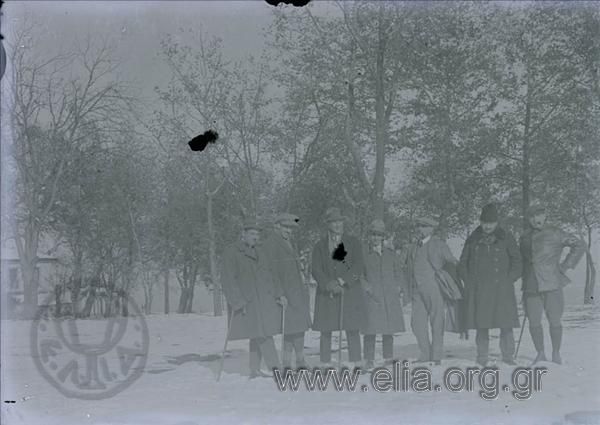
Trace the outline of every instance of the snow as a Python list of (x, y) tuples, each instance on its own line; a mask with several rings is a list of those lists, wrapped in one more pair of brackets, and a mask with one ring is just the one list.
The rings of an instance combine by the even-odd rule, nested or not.
[[(66, 398), (41, 377), (32, 359), (29, 341), (31, 321), (2, 321), (2, 400), (17, 400), (14, 404), (2, 403), (2, 424), (53, 425), (89, 424), (94, 425), (188, 425), (232, 423), (247, 424), (285, 423), (289, 424), (312, 423), (324, 424), (357, 423), (456, 424), (561, 424), (566, 414), (578, 411), (595, 410), (600, 396), (598, 381), (599, 371), (600, 307), (568, 305), (564, 318), (563, 366), (544, 362), (549, 371), (542, 379), (542, 392), (533, 392), (530, 400), (518, 401), (508, 392), (501, 391), (496, 401), (481, 400), (477, 384), (472, 392), (450, 392), (444, 388), (439, 392), (417, 393), (413, 391), (381, 393), (374, 391), (337, 392), (333, 390), (308, 392), (302, 385), (298, 392), (280, 392), (271, 378), (247, 379), (248, 341), (230, 341), (224, 370), (220, 382), (214, 382), (226, 328), (226, 318), (199, 314), (177, 315), (150, 315), (146, 317), (151, 341), (145, 369), (141, 377), (129, 387), (110, 398), (92, 401)], [(474, 366), (474, 332), (467, 341), (447, 333), (445, 339), (446, 359), (442, 366), (431, 366), (434, 384), (442, 382), (441, 373), (454, 365), (464, 369)], [(395, 337), (395, 353), (402, 359), (415, 359), (418, 353), (413, 333), (406, 332)], [(318, 332), (308, 332), (305, 343), (310, 365), (318, 362)], [(535, 352), (526, 329), (518, 359), (520, 365), (527, 366)], [(88, 338), (103, 336), (105, 322), (88, 320), (85, 327)], [(501, 384), (509, 384), (513, 367), (498, 363)], [(490, 349), (492, 357), (499, 357), (497, 332), (492, 331)], [(369, 374), (360, 377), (360, 384), (369, 384)], [(547, 355), (551, 349), (545, 322)], [(278, 348), (282, 338), (275, 337)]]

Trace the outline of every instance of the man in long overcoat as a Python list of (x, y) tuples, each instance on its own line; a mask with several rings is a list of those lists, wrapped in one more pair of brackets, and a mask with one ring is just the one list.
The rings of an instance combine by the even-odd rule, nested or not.
[(489, 347), (489, 329), (500, 328), (500, 348), (503, 362), (512, 365), (516, 364), (513, 358), (515, 347), (514, 343), (513, 328), (519, 327), (519, 323), (514, 286), (515, 281), (521, 276), (522, 263), (516, 241), (508, 231), (498, 226), (498, 213), (495, 204), (488, 204), (481, 210), (480, 225), (468, 237), (463, 248), (459, 265), (459, 273), (466, 286), (466, 329), (476, 329), (477, 362), (485, 367), (488, 361)]
[[(413, 274), (412, 285), (412, 309), (411, 326), (420, 350), (420, 355), (416, 362), (433, 362), (437, 365), (441, 364), (443, 353), (443, 339), (445, 327), (445, 302), (439, 285), (436, 280), (436, 271), (444, 268), (446, 263), (457, 264), (458, 262), (452, 254), (446, 242), (434, 233), (439, 224), (436, 220), (428, 217), (416, 219), (422, 239), (418, 242), (418, 247), (414, 250), (410, 268)], [(431, 340), (429, 334), (429, 328), (431, 328)]]
[(273, 335), (280, 333), (281, 313), (281, 306), (283, 293), (280, 287), (273, 282), (270, 267), (266, 253), (262, 247), (258, 245), (260, 233), (259, 227), (254, 220), (247, 220), (244, 224), (244, 228), (241, 240), (234, 243), (227, 247), (223, 255), (221, 278), (224, 293), (227, 301), (230, 324), (229, 340), (249, 339), (249, 357), (250, 377), (265, 376), (271, 376), (261, 372), (260, 367), (262, 357), (270, 370), (280, 367), (279, 358), (274, 344)]
[(402, 307), (401, 297), (405, 289), (405, 277), (398, 257), (395, 252), (388, 248), (384, 247), (385, 227), (383, 220), (376, 219), (371, 224), (369, 231), (369, 248), (365, 256), (365, 278), (367, 283), (366, 302), (367, 319), (362, 328), (365, 365), (367, 369), (373, 368), (375, 349), (376, 334), (382, 334), (383, 356), (385, 363), (391, 363), (393, 356), (393, 333), (405, 332), (405, 326)]
[[(526, 314), (529, 321), (529, 328), (537, 353), (534, 364), (540, 361), (546, 361), (544, 349), (544, 339), (541, 321), (544, 311), (548, 320), (552, 347), (552, 361), (561, 365), (560, 349), (562, 338), (562, 325), (561, 320), (564, 308), (563, 287), (571, 282), (566, 275), (566, 271), (575, 267), (586, 251), (585, 242), (557, 227), (546, 224), (546, 214), (544, 208), (540, 205), (531, 205), (527, 212), (529, 228), (522, 236), (520, 242), (520, 247), (523, 263), (523, 283), (522, 288)], [(562, 262), (562, 253), (566, 247), (570, 250)]]
[(313, 329), (321, 332), (320, 343), (320, 361), (324, 364), (331, 364), (331, 344), (332, 332), (341, 329), (345, 331), (348, 343), (349, 357), (350, 362), (357, 363), (361, 362), (361, 347), (359, 330), (365, 319), (365, 303), (363, 289), (361, 283), (361, 277), (364, 272), (364, 265), (362, 247), (357, 238), (344, 233), (344, 218), (338, 208), (331, 208), (326, 211), (326, 220), (328, 227), (328, 232), (314, 247), (312, 255), (312, 274), (317, 283), (315, 303)]
[(295, 352), (296, 368), (301, 368), (306, 366), (304, 358), (304, 339), (305, 333), (311, 326), (308, 289), (303, 280), (302, 271), (299, 257), (296, 249), (291, 242), (291, 234), (298, 226), (299, 218), (292, 214), (284, 213), (277, 216), (275, 220), (275, 228), (265, 241), (264, 246), (268, 256), (274, 281), (281, 289), (284, 297), (285, 315), (284, 344), (282, 358), (283, 368), (291, 367), (292, 353)]

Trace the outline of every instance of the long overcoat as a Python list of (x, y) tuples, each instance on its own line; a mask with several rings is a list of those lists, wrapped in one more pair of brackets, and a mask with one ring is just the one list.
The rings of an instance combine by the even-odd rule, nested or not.
[(346, 255), (343, 261), (335, 260), (329, 249), (328, 234), (315, 244), (312, 254), (312, 274), (317, 283), (314, 313), (313, 330), (326, 332), (340, 329), (340, 323), (341, 295), (334, 295), (327, 289), (328, 283), (340, 277), (346, 282), (347, 286), (343, 295), (343, 316), (341, 330), (360, 330), (366, 318), (364, 293), (361, 283), (361, 277), (364, 272), (364, 264), (362, 248), (358, 239), (344, 233), (341, 238)]
[(459, 265), (459, 273), (465, 283), (467, 296), (466, 327), (470, 329), (485, 328), (510, 328), (519, 327), (519, 323), (515, 293), (514, 282), (521, 276), (522, 264), (520, 253), (515, 240), (510, 233), (499, 227), (493, 233), (494, 237), (492, 243), (486, 243), (483, 230), (479, 226), (467, 239), (463, 248)]
[[(281, 332), (281, 319), (282, 309), (276, 300), (282, 295), (282, 291), (273, 281), (267, 256), (263, 247), (258, 246), (254, 249), (249, 248), (245, 243), (239, 241), (227, 247), (223, 255), (221, 277), (223, 289), (230, 312), (231, 327), (229, 336), (230, 340), (255, 338), (271, 336)], [(237, 310), (245, 308), (245, 313), (240, 312), (232, 313)]]
[(370, 249), (364, 256), (365, 260), (365, 278), (373, 294), (366, 294), (366, 322), (361, 330), (362, 334), (382, 334), (387, 335), (405, 331), (405, 327), (400, 292), (406, 288), (405, 276), (398, 257), (391, 249), (384, 248), (381, 255)]
[(279, 234), (273, 232), (268, 235), (263, 245), (269, 262), (274, 283), (280, 287), (283, 294), (287, 299), (288, 303), (285, 313), (285, 334), (293, 334), (307, 331), (311, 325), (308, 287), (303, 282), (301, 265), (298, 256), (292, 244), (282, 238)]

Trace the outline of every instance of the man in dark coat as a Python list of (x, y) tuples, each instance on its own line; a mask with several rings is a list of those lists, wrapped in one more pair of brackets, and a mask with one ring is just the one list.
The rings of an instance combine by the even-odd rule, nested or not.
[(383, 355), (384, 361), (389, 364), (393, 358), (393, 333), (404, 332), (405, 328), (401, 298), (405, 288), (404, 274), (400, 264), (400, 260), (394, 251), (384, 247), (385, 227), (383, 220), (376, 219), (371, 223), (370, 230), (369, 250), (365, 255), (365, 278), (367, 283), (366, 302), (367, 319), (360, 332), (364, 334), (363, 341), (365, 364), (366, 369), (374, 368), (374, 361), (376, 334), (382, 334)]
[[(564, 306), (563, 287), (571, 281), (565, 274), (567, 270), (575, 267), (585, 252), (587, 247), (582, 240), (554, 226), (546, 225), (546, 216), (544, 208), (539, 205), (532, 205), (527, 212), (527, 216), (530, 227), (522, 236), (520, 242), (520, 247), (523, 263), (523, 294), (525, 309), (529, 323), (529, 328), (537, 353), (534, 364), (545, 360), (543, 329), (541, 323), (542, 313), (545, 312), (550, 328), (550, 334), (552, 345), (552, 362), (559, 364), (563, 363), (559, 351), (562, 341), (562, 326), (561, 322)], [(562, 253), (565, 248), (569, 248), (569, 252), (565, 259), (561, 262)]]
[(313, 329), (321, 332), (320, 345), (320, 359), (323, 364), (331, 364), (331, 344), (332, 332), (340, 329), (345, 330), (349, 353), (349, 361), (358, 364), (361, 360), (361, 347), (359, 330), (365, 319), (365, 303), (363, 289), (361, 285), (361, 277), (364, 271), (364, 265), (362, 248), (360, 242), (354, 237), (344, 233), (344, 218), (338, 208), (331, 208), (326, 211), (326, 220), (328, 227), (328, 232), (314, 247), (312, 255), (312, 274), (317, 283), (315, 301)]
[(306, 367), (304, 356), (304, 335), (311, 325), (308, 287), (304, 284), (300, 260), (296, 250), (291, 241), (291, 235), (294, 229), (298, 227), (299, 218), (293, 214), (283, 213), (276, 217), (274, 231), (269, 235), (264, 244), (271, 266), (271, 270), (274, 281), (281, 289), (284, 296), (283, 303), (285, 307), (284, 342), (282, 357), (283, 368), (291, 368), (292, 352), (295, 352), (296, 360), (296, 368)]
[(244, 222), (244, 228), (241, 240), (227, 247), (223, 255), (221, 277), (223, 289), (227, 302), (230, 323), (229, 340), (250, 339), (250, 354), (249, 358), (250, 378), (254, 378), (258, 376), (271, 376), (260, 371), (262, 357), (270, 370), (280, 367), (278, 356), (274, 343), (273, 336), (280, 332), (281, 322), (281, 307), (280, 303), (284, 303), (282, 290), (279, 286), (274, 284), (271, 274), (270, 267), (266, 253), (258, 244), (259, 240), (259, 228), (255, 221), (249, 220)]
[(483, 207), (480, 217), (480, 225), (468, 237), (463, 248), (459, 265), (459, 273), (466, 285), (466, 325), (467, 329), (476, 329), (477, 362), (484, 367), (488, 364), (489, 344), (489, 329), (500, 328), (500, 348), (503, 362), (512, 365), (516, 364), (513, 358), (515, 347), (514, 343), (513, 328), (519, 327), (516, 298), (513, 284), (521, 275), (521, 260), (519, 251), (515, 240), (509, 232), (498, 226), (498, 214), (495, 204), (488, 204)]
[[(435, 234), (434, 230), (439, 226), (438, 222), (432, 218), (424, 217), (416, 220), (422, 237), (413, 253), (410, 268), (413, 274), (412, 283), (416, 286), (411, 289), (412, 297), (412, 308), (411, 327), (419, 345), (420, 356), (415, 362), (433, 362), (437, 365), (441, 364), (443, 353), (443, 340), (445, 325), (445, 302), (440, 287), (436, 280), (436, 271), (444, 268), (447, 262), (454, 264), (458, 262), (452, 254), (445, 241)], [(429, 327), (431, 327), (431, 340), (429, 336)]]

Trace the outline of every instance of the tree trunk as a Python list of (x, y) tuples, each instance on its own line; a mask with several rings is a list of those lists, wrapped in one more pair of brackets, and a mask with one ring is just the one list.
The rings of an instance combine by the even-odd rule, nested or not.
[(592, 229), (589, 225), (587, 228), (587, 242), (588, 250), (586, 254), (586, 277), (584, 293), (584, 304), (594, 304), (594, 291), (596, 275), (596, 271), (590, 251), (591, 251), (592, 241)]
[(169, 314), (170, 301), (169, 300), (169, 276), (170, 272), (168, 268), (166, 268), (164, 272), (164, 312), (165, 314)]
[(525, 109), (523, 140), (522, 161), (522, 205), (523, 229), (527, 229), (528, 225), (528, 220), (526, 212), (529, 207), (530, 201), (531, 180), (530, 179), (530, 154), (531, 144), (529, 132), (530, 130), (531, 110), (530, 91), (529, 83), (527, 84), (527, 93)]
[(209, 264), (211, 279), (213, 283), (213, 310), (215, 316), (222, 316), (222, 309), (220, 285), (217, 273), (216, 250), (215, 231), (213, 221), (213, 195), (209, 192), (207, 195), (207, 219), (209, 242)]
[(21, 273), (23, 281), (24, 303), (24, 318), (31, 319), (35, 317), (38, 305), (38, 284), (36, 271), (37, 265), (37, 256), (39, 237), (39, 229), (32, 223), (28, 223), (25, 227), (25, 236), (23, 241), (20, 237), (15, 237), (19, 258)]
[(384, 67), (385, 44), (386, 44), (385, 36), (382, 25), (383, 17), (383, 5), (380, 3), (379, 15), (378, 38), (378, 44), (376, 62), (376, 89), (375, 93), (376, 119), (376, 159), (375, 172), (372, 191), (372, 201), (374, 218), (383, 219), (384, 213), (383, 194), (384, 190), (385, 150), (387, 127), (385, 112)]

